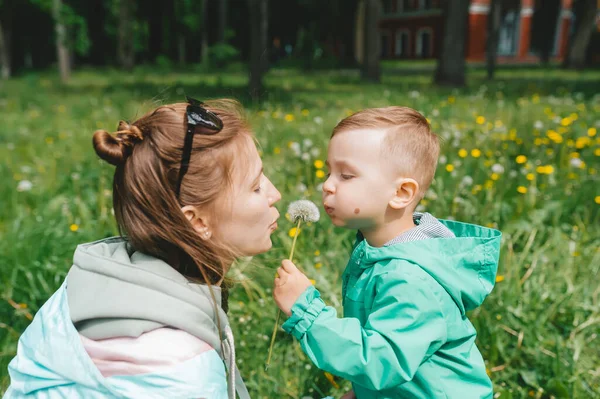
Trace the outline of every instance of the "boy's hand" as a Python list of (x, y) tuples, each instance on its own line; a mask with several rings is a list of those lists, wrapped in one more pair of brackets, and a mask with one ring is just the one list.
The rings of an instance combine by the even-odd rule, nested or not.
[(274, 283), (273, 297), (277, 305), (287, 316), (291, 316), (291, 309), (295, 302), (306, 289), (307, 288), (312, 285), (309, 279), (289, 260), (283, 260), (281, 267), (277, 269), (278, 277), (275, 278)]
[(351, 390), (349, 391), (343, 395), (340, 399), (356, 399), (356, 396), (353, 390)]

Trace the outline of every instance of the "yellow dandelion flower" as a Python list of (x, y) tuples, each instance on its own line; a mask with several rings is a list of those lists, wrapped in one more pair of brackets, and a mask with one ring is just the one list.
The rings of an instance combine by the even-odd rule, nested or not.
[(302, 115), (304, 116), (308, 116), (309, 114), (309, 110), (307, 109), (303, 109), (301, 112)]
[(314, 256), (320, 256), (321, 252), (318, 250), (317, 249), (314, 253)]
[(77, 224), (71, 224), (70, 227), (70, 231), (74, 232), (78, 231), (79, 227)]
[(451, 172), (454, 170), (454, 165), (450, 164), (449, 164), (447, 165), (446, 166), (446, 171)]
[(325, 173), (324, 171), (319, 169), (319, 170), (316, 171), (316, 177), (320, 179), (325, 177)]
[(467, 157), (468, 153), (466, 149), (462, 148), (458, 151), (458, 155), (462, 158), (463, 158)]
[(546, 151), (545, 151), (548, 156), (552, 156), (554, 154), (554, 150), (551, 148), (547, 148)]
[(479, 158), (481, 155), (481, 151), (478, 149), (473, 149), (471, 152), (471, 156), (475, 158)]
[(448, 101), (449, 104), (451, 104), (455, 103), (456, 99), (454, 96), (449, 96), (447, 101)]
[(574, 158), (580, 158), (580, 154), (577, 152), (573, 152), (569, 154), (569, 158), (573, 159)]
[(276, 155), (281, 153), (281, 151), (280, 147), (275, 147), (273, 151)]
[(317, 263), (313, 266), (317, 269), (320, 269), (322, 267), (322, 263), (320, 262)]
[(590, 175), (595, 175), (597, 172), (595, 168), (590, 168), (589, 167), (588, 172)]
[(320, 169), (322, 169), (324, 166), (324, 162), (321, 160), (315, 160), (314, 164), (315, 168)]
[[(288, 232), (289, 237), (293, 237), (292, 238), (296, 235), (297, 227), (292, 227), (294, 228), (291, 228)], [(300, 232), (301, 231), (298, 231), (298, 236)]]
[(497, 128), (501, 128), (503, 126), (503, 122), (500, 120), (496, 120), (495, 123), (495, 127)]
[(497, 320), (501, 320), (502, 318), (503, 317), (499, 314), (497, 314), (496, 317)]
[(477, 124), (482, 125), (486, 122), (486, 121), (485, 117), (481, 116), (477, 116), (476, 121)]
[(314, 285), (316, 284), (316, 280), (312, 279), (309, 279), (309, 280), (313, 286)]
[(594, 127), (590, 127), (587, 131), (587, 133), (589, 137), (592, 137), (596, 136), (597, 133), (597, 129)]
[(577, 149), (581, 149), (591, 144), (591, 139), (588, 137), (584, 137), (579, 137), (575, 142), (575, 146)]
[(567, 176), (567, 177), (569, 180), (573, 180), (577, 179), (578, 175), (572, 172), (570, 172)]
[(491, 177), (490, 175), (491, 180), (496, 181), (500, 178), (499, 174), (495, 173), (492, 173)]
[(563, 118), (562, 117), (561, 124), (563, 126), (569, 126), (573, 122), (571, 118), (567, 117)]
[(526, 179), (530, 181), (534, 180), (535, 176), (533, 173), (529, 173), (526, 175)]
[(497, 275), (495, 280), (497, 284), (498, 283), (501, 282), (505, 280), (505, 277), (502, 275)]
[(527, 161), (527, 157), (524, 155), (520, 155), (516, 157), (516, 162), (519, 164), (523, 164)]
[(294, 115), (290, 114), (286, 114), (284, 119), (285, 119), (286, 122), (293, 122), (295, 119)]
[(600, 156), (600, 148), (598, 148), (594, 150), (594, 155), (596, 156)]
[(50, 145), (51, 144), (53, 144), (54, 140), (52, 137), (46, 137), (45, 140), (46, 143)]
[(596, 204), (600, 204), (600, 196), (596, 196), (594, 200)]
[(527, 187), (523, 186), (519, 186), (517, 189), (517, 193), (518, 192), (521, 194), (526, 194), (527, 192)]
[(492, 180), (488, 180), (484, 183), (484, 187), (487, 189), (491, 189), (493, 187), (494, 183)]

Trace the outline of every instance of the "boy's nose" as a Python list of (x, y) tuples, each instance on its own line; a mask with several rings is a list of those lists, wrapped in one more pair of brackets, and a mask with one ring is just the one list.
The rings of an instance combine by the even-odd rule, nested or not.
[(331, 182), (331, 178), (329, 178), (324, 182), (323, 187), (323, 193), (330, 194), (334, 194), (335, 192), (335, 187), (333, 183)]

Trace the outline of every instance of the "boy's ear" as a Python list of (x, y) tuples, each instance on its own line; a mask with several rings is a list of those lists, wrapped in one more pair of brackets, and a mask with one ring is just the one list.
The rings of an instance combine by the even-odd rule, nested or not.
[(389, 205), (392, 208), (397, 210), (406, 208), (409, 205), (415, 200), (419, 193), (419, 185), (417, 181), (413, 179), (409, 178), (400, 178), (397, 183), (396, 193), (394, 197), (390, 200)]
[(211, 237), (212, 233), (210, 222), (208, 215), (201, 212), (195, 207), (190, 205), (187, 205), (183, 207), (182, 206), (181, 211), (191, 224), (195, 231), (199, 234), (202, 239), (208, 239)]

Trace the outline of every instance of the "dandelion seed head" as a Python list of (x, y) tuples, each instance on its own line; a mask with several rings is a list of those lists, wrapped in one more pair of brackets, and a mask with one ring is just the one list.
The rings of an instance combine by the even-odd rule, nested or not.
[(320, 213), (318, 208), (312, 201), (306, 200), (298, 200), (291, 203), (288, 208), (288, 213), (294, 222), (298, 221), (299, 219), (305, 222), (317, 222), (320, 217)]

